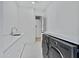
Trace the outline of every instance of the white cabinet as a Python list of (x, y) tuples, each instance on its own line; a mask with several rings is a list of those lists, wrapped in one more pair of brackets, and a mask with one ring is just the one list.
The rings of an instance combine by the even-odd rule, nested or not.
[(23, 47), (23, 42), (22, 44), (21, 40), (20, 40), (16, 43), (8, 50), (7, 51), (3, 57), (14, 58), (19, 58), (21, 54)]
[(6, 40), (4, 44), (6, 44), (2, 46), (5, 46), (1, 48), (3, 48), (2, 51), (2, 55), (0, 55), (0, 57), (7, 58), (5, 57), (12, 58), (19, 58), (21, 55), (24, 45), (24, 39), (23, 41), (22, 37), (14, 37), (16, 38), (12, 38), (6, 39), (7, 41)]

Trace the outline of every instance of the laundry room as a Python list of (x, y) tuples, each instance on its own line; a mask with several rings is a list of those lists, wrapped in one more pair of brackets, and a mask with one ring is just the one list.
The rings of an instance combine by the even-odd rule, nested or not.
[(0, 1), (0, 58), (79, 58), (79, 13), (79, 1), (40, 1), (31, 1), (28, 0), (24, 1)]

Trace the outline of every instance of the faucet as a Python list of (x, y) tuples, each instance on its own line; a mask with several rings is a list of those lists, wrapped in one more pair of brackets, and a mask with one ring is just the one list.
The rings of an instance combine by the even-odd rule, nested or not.
[(11, 31), (10, 35), (15, 36), (20, 36), (22, 34), (18, 33), (18, 29), (16, 27), (12, 27), (11, 30)]
[(11, 35), (13, 35), (17, 33), (18, 29), (16, 27), (12, 27), (11, 30)]

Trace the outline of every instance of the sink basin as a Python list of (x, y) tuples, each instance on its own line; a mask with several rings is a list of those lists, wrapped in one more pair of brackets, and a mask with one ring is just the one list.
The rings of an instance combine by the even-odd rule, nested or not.
[(11, 36), (20, 36), (22, 34), (14, 34)]

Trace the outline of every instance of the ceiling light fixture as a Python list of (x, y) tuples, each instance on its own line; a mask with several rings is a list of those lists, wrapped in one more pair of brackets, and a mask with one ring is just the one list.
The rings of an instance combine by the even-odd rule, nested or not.
[(32, 3), (33, 4), (35, 4), (34, 0)]

